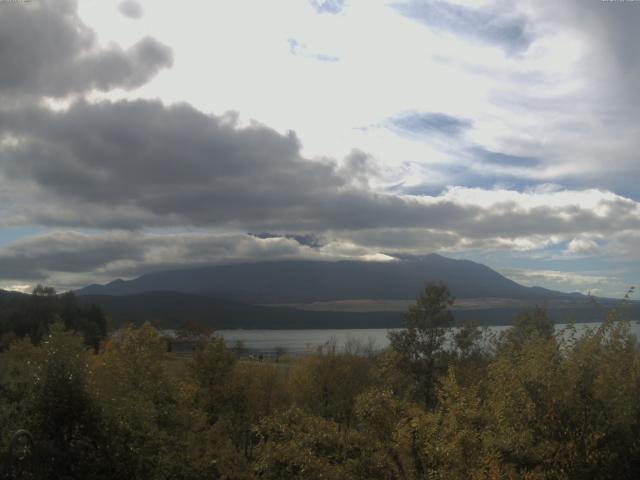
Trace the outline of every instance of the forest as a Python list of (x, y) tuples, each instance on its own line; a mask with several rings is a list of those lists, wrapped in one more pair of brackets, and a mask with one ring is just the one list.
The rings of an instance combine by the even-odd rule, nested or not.
[[(72, 296), (57, 295), (43, 287), (27, 299), (5, 304), (0, 320), (4, 328), (0, 356), (0, 467), (5, 478), (77, 479), (448, 479), (636, 479), (640, 468), (640, 352), (623, 304), (602, 314), (599, 326), (579, 332), (572, 324), (558, 331), (542, 307), (522, 311), (507, 331), (497, 336), (472, 324), (453, 330), (452, 297), (444, 284), (428, 284), (404, 316), (403, 328), (389, 332), (390, 346), (380, 352), (356, 341), (341, 345), (330, 342), (299, 357), (260, 362), (237, 357), (221, 338), (203, 335), (191, 357), (168, 353), (167, 342), (150, 324), (130, 325), (107, 335), (105, 315), (96, 307), (79, 306)], [(7, 454), (12, 432), (26, 428), (33, 437), (33, 452), (26, 461), (13, 461)]]

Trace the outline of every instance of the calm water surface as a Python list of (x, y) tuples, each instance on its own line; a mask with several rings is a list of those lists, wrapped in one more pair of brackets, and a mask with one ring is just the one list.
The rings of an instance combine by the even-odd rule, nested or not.
[[(242, 342), (244, 348), (255, 353), (273, 354), (274, 351), (283, 349), (287, 354), (298, 355), (334, 339), (340, 347), (350, 340), (357, 340), (366, 344), (371, 342), (376, 349), (384, 349), (389, 343), (387, 336), (388, 329), (309, 329), (307, 330), (221, 330), (216, 332), (222, 336), (229, 347), (234, 347), (238, 341)], [(597, 327), (599, 323), (584, 323), (575, 325), (578, 332)], [(497, 334), (510, 327), (504, 326), (487, 327), (487, 333), (493, 333)], [(632, 331), (640, 339), (640, 324), (636, 320), (630, 324)], [(567, 324), (557, 324), (556, 329), (564, 329)]]

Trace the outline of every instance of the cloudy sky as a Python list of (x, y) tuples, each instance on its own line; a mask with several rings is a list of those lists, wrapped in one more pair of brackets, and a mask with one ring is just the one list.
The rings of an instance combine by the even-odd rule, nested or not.
[(65, 289), (182, 266), (288, 258), (390, 260), (394, 255), (436, 253), (479, 261), (524, 284), (619, 296), (640, 277), (640, 48), (640, 3), (587, 0), (546, 1), (448, 0), (198, 0), (33, 0), (26, 3), (0, 2), (0, 288), (29, 289), (38, 282)]

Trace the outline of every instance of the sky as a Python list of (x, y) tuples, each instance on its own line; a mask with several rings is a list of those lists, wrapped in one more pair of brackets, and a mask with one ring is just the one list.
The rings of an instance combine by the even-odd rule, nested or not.
[(398, 256), (434, 253), (482, 262), (521, 284), (619, 297), (640, 277), (640, 92), (640, 2), (585, 0), (552, 1), (460, 0), (180, 0), (37, 0), (0, 2), (0, 288), (28, 291), (39, 282), (64, 290), (162, 270), (212, 264), (283, 259), (391, 261)]

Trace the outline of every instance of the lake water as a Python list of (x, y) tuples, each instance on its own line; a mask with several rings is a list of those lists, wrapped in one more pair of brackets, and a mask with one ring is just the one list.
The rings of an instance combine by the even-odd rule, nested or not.
[[(222, 336), (229, 347), (233, 347), (240, 341), (245, 349), (250, 352), (263, 354), (268, 356), (273, 355), (276, 350), (280, 350), (292, 355), (299, 355), (310, 349), (324, 344), (329, 341), (335, 340), (339, 346), (344, 346), (349, 340), (357, 340), (365, 344), (371, 342), (375, 349), (383, 349), (390, 343), (387, 337), (388, 329), (309, 329), (307, 330), (220, 330), (216, 332)], [(577, 331), (597, 327), (599, 323), (583, 323), (575, 325)], [(497, 334), (509, 328), (505, 326), (487, 327), (488, 332)], [(631, 323), (632, 332), (640, 339), (640, 324), (635, 321)], [(557, 324), (555, 329), (563, 329), (567, 324)]]

